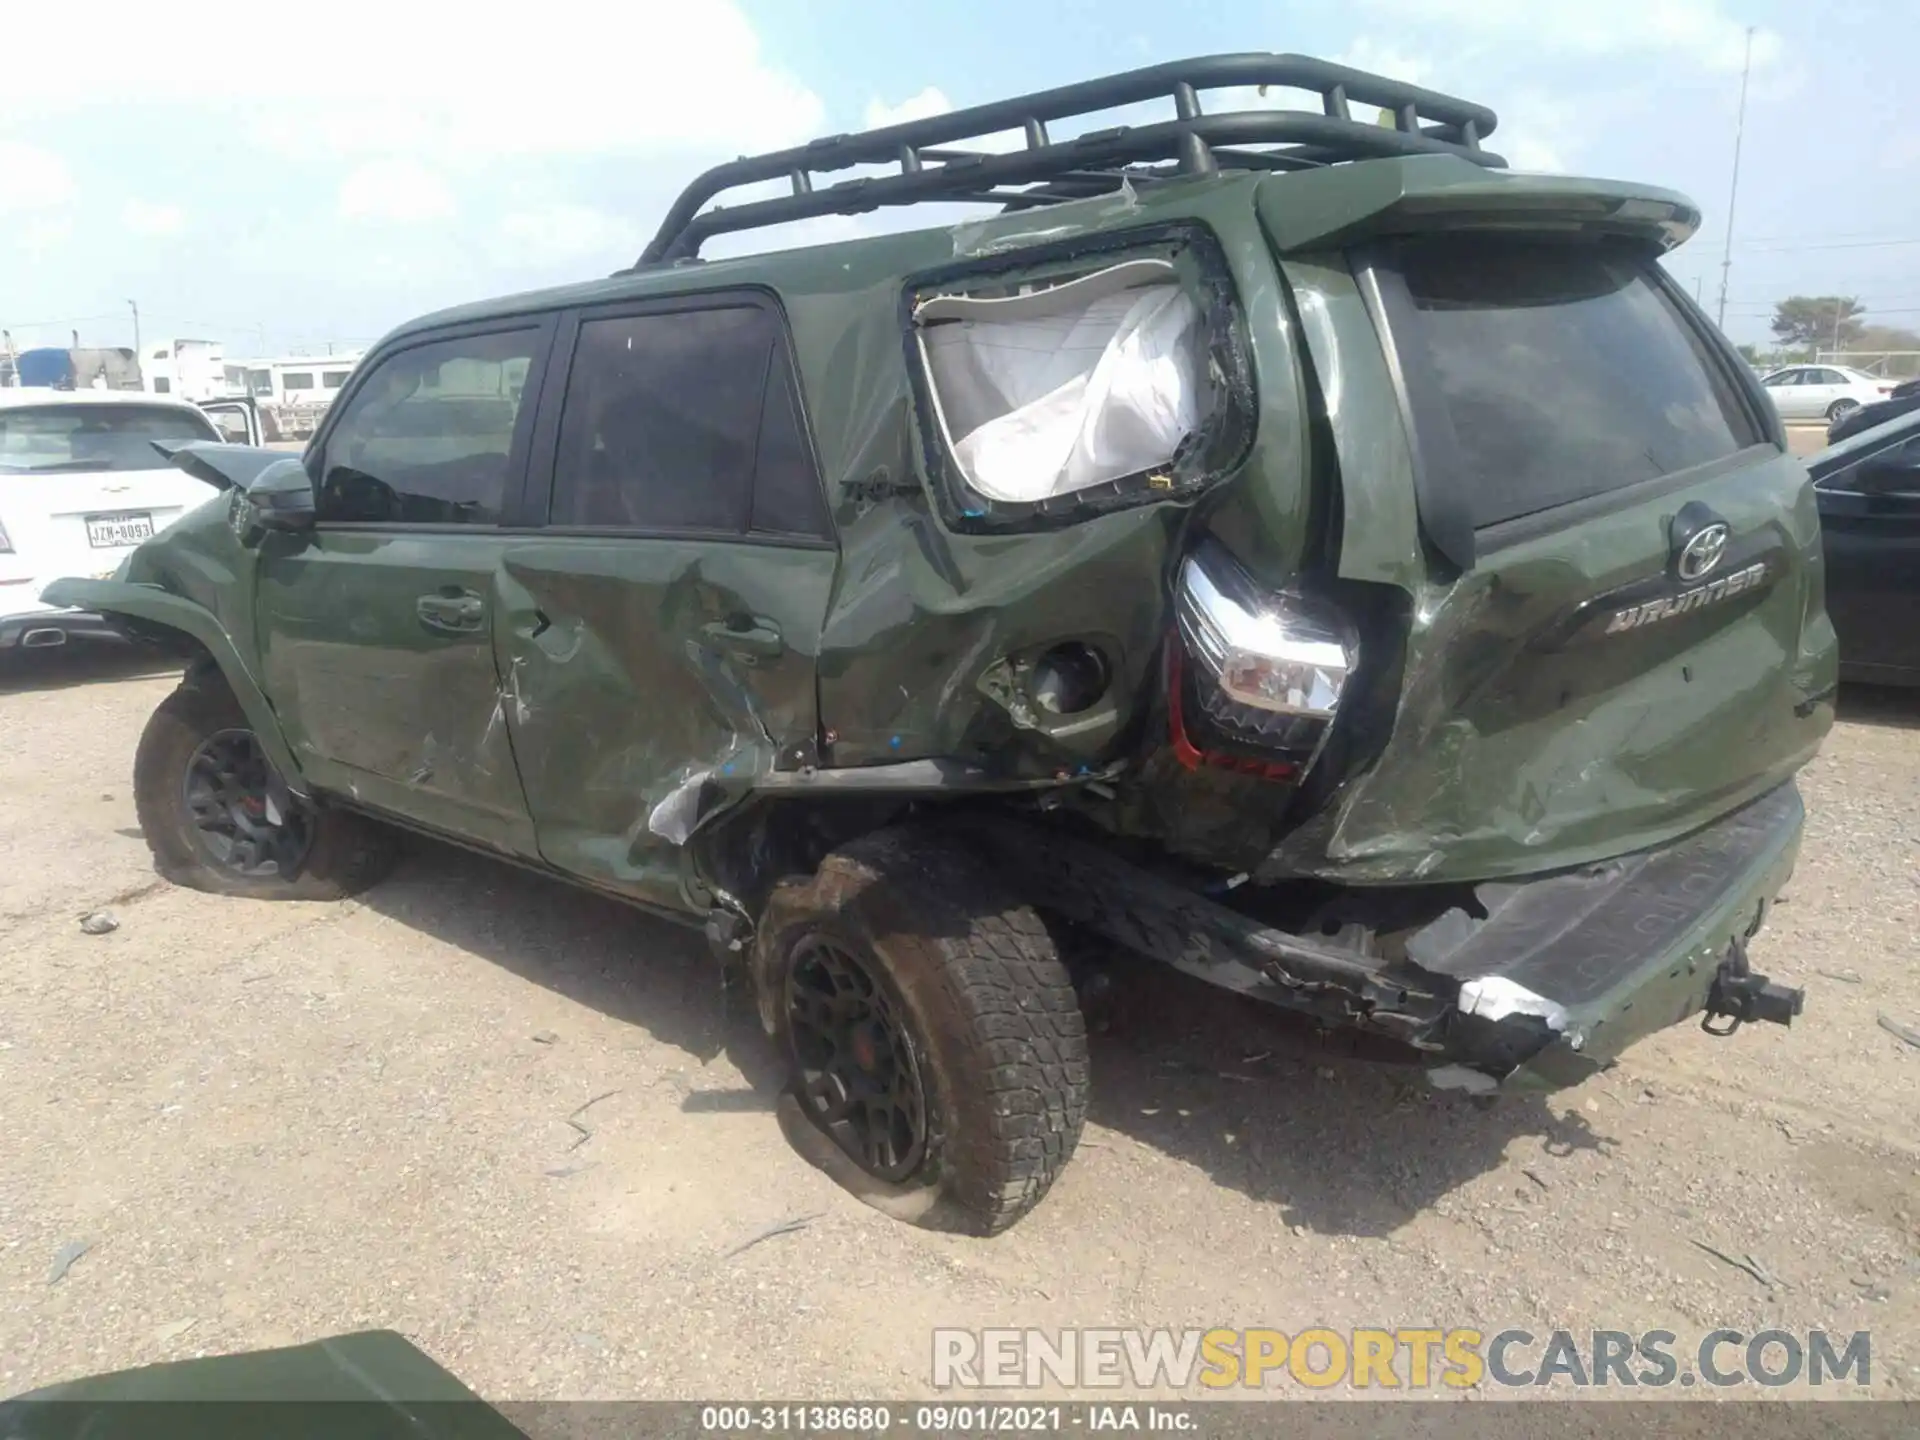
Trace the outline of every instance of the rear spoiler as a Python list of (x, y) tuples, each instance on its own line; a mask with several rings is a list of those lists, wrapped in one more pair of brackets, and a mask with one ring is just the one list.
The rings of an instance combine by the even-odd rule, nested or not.
[(152, 441), (153, 448), (174, 466), (222, 491), (236, 487), (245, 489), (260, 472), (270, 465), (289, 458), (286, 451), (207, 441), (192, 441), (177, 445)]
[(1677, 192), (1625, 182), (1493, 170), (1457, 156), (1427, 155), (1340, 166), (1270, 177), (1261, 182), (1258, 210), (1275, 246), (1283, 253), (1336, 248), (1397, 235), (1459, 229), (1503, 229), (1536, 233), (1556, 230), (1637, 238), (1670, 250), (1687, 240), (1699, 226), (1702, 214), (1692, 201)]

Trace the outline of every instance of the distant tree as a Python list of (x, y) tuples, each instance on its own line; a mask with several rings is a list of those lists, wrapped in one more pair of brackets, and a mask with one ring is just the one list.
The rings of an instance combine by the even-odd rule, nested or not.
[(1737, 345), (1737, 351), (1748, 364), (1757, 367), (1762, 364), (1761, 354), (1758, 346), (1750, 343)]
[(1904, 328), (1869, 324), (1863, 327), (1852, 348), (1864, 352), (1883, 351), (1920, 351), (1920, 334)]
[(1793, 296), (1778, 302), (1771, 329), (1784, 345), (1805, 348), (1844, 349), (1858, 340), (1864, 329), (1859, 318), (1866, 312), (1857, 298), (1836, 296)]

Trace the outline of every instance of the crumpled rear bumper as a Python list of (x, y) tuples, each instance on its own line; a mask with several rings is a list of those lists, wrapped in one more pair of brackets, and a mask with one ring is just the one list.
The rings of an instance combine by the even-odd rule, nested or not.
[(1801, 798), (1791, 782), (1672, 845), (1539, 880), (1477, 886), (1484, 919), (1453, 911), (1408, 940), (1408, 957), (1420, 969), (1461, 982), (1449, 1031), (1449, 1064), (1435, 1067), (1435, 1081), (1475, 1088), (1547, 1089), (1572, 1084), (1601, 1069), (1637, 1040), (1706, 1011), (1722, 966), (1761, 928), (1771, 903), (1793, 872), (1805, 818)]
[(1473, 1091), (1561, 1088), (1601, 1070), (1636, 1040), (1714, 1007), (1721, 1014), (1743, 988), (1768, 992), (1749, 1017), (1789, 1021), (1801, 998), (1744, 971), (1744, 941), (1756, 933), (1796, 862), (1805, 809), (1790, 781), (1677, 842), (1604, 862), (1522, 881), (1488, 882), (1473, 888), (1474, 910), (1450, 909), (1406, 937), (1406, 959), (1387, 961), (1270, 925), (1083, 839), (1011, 822), (960, 821), (978, 831), (984, 853), (1035, 902), (1123, 946), (1213, 984), (1341, 1026), (1382, 1035), (1412, 1047), (1436, 1084)]

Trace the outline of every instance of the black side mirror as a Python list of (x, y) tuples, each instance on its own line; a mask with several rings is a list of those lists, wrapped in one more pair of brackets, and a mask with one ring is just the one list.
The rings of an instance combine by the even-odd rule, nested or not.
[(271, 532), (297, 533), (311, 530), (316, 516), (312, 481), (300, 458), (291, 456), (267, 465), (243, 487), (235, 487), (230, 502), (230, 521), (243, 546), (255, 547)]

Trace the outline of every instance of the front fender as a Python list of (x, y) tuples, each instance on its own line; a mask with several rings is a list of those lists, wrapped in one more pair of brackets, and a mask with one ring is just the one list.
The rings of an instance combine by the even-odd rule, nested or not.
[(102, 614), (123, 616), (180, 632), (196, 641), (207, 651), (225, 679), (267, 755), (293, 791), (304, 796), (309, 792), (273, 709), (234, 642), (215, 615), (201, 605), (153, 586), (118, 580), (62, 578), (45, 587), (41, 598), (50, 604)]

